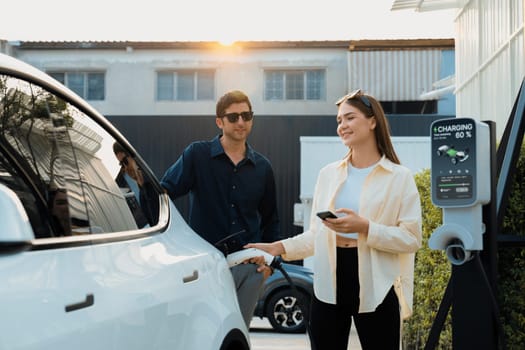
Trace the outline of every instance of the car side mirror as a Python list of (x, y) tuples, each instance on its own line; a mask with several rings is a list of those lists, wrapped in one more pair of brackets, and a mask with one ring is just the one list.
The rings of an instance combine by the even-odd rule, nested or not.
[(0, 221), (3, 225), (0, 229), (0, 254), (23, 251), (29, 248), (33, 239), (34, 241), (34, 234), (26, 212), (19, 198), (11, 189), (0, 183)]

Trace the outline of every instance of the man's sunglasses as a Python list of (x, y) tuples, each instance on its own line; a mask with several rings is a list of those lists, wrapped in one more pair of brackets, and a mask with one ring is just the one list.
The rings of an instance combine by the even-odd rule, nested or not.
[(120, 162), (119, 161), (119, 165), (122, 166), (120, 167), (127, 166), (129, 163), (127, 154), (126, 156), (124, 156)]
[(372, 108), (371, 102), (370, 101), (366, 95), (364, 95), (361, 89), (358, 89), (344, 96), (337, 101), (336, 104), (338, 106), (344, 102), (354, 99), (358, 99), (368, 108)]
[(236, 123), (239, 119), (239, 117), (242, 117), (243, 121), (247, 122), (252, 120), (254, 115), (252, 111), (246, 111), (239, 113), (233, 112), (235, 113), (228, 113), (222, 116), (223, 118), (226, 117), (230, 123)]

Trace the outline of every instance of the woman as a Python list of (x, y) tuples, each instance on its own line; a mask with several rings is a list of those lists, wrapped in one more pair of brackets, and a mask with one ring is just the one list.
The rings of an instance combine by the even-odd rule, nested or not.
[(381, 105), (376, 99), (358, 90), (338, 100), (337, 132), (342, 141), (350, 150), (344, 159), (327, 165), (319, 173), (312, 204), (312, 214), (328, 210), (335, 213), (337, 218), (321, 219), (315, 215), (311, 216), (310, 229), (295, 237), (271, 243), (256, 243), (245, 246), (262, 249), (273, 255), (281, 255), (286, 260), (298, 260), (314, 255), (314, 293), (310, 313), (310, 340), (312, 348), (317, 350), (332, 349), (346, 350), (353, 317), (362, 349), (399, 349), (400, 344), (401, 320), (411, 316), (413, 285), (414, 254), (421, 245), (421, 212), (419, 194), (411, 171), (400, 164), (391, 142), (388, 123)]

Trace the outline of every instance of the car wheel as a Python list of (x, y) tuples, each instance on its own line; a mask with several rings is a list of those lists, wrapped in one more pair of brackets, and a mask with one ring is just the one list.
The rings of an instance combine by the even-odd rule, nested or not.
[(266, 306), (266, 316), (274, 330), (283, 333), (304, 333), (306, 330), (306, 321), (308, 313), (309, 302), (310, 298), (305, 293), (299, 292), (299, 299), (292, 289), (283, 289), (271, 296)]

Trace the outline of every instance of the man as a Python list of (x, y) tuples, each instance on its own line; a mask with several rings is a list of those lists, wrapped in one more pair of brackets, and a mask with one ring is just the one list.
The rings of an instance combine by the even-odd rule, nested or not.
[[(275, 183), (272, 167), (268, 159), (252, 149), (247, 140), (253, 125), (253, 111), (248, 97), (242, 91), (230, 91), (220, 98), (216, 106), (216, 125), (223, 132), (210, 141), (197, 141), (189, 145), (175, 163), (167, 171), (161, 181), (172, 200), (189, 193), (190, 198), (189, 225), (200, 235), (209, 242), (215, 245), (226, 254), (239, 250), (247, 243), (260, 241), (271, 242), (279, 238)], [(272, 270), (263, 264), (261, 259), (256, 258), (231, 268), (236, 287), (239, 304), (245, 323), (249, 326), (261, 288), (266, 278), (271, 274)]]
[(152, 184), (144, 177), (142, 172), (135, 160), (118, 142), (113, 143), (113, 150), (121, 168), (115, 180), (120, 189), (127, 189), (125, 196), (138, 228), (142, 228), (148, 225), (153, 226), (157, 223), (159, 207), (158, 196)]

